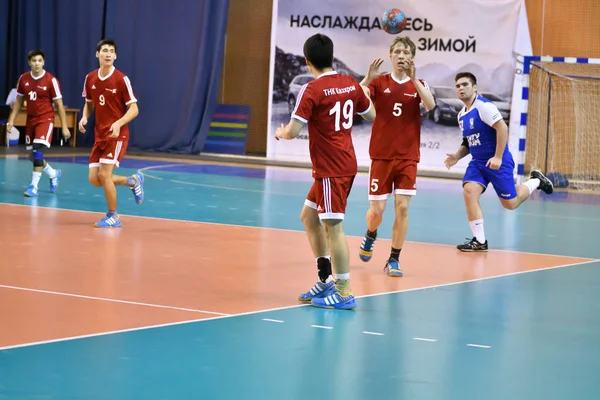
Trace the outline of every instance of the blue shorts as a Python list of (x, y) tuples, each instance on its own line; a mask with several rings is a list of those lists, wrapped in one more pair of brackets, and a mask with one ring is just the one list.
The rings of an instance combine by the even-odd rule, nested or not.
[(486, 161), (476, 161), (472, 160), (469, 164), (463, 178), (463, 185), (468, 182), (473, 182), (481, 184), (484, 188), (484, 192), (490, 182), (495, 190), (497, 195), (502, 199), (508, 200), (517, 197), (517, 193), (514, 181), (513, 171), (515, 167), (513, 163), (503, 163), (499, 170), (493, 170), (486, 166)]

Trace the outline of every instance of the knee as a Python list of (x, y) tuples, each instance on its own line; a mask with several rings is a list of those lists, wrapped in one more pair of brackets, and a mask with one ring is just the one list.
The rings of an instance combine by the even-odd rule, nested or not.
[(102, 171), (99, 171), (97, 177), (99, 181), (100, 184), (103, 185), (110, 181), (112, 181), (112, 178), (111, 173), (104, 171), (100, 170)]
[(505, 209), (509, 210), (513, 210), (517, 209), (519, 205), (516, 200), (517, 199), (513, 199), (511, 200), (505, 200), (501, 201), (501, 203)]
[(384, 212), (385, 206), (385, 204), (382, 205), (378, 203), (371, 203), (370, 207), (369, 208), (369, 212), (373, 218), (382, 218)]
[(304, 226), (307, 227), (313, 226), (320, 223), (319, 221), (318, 214), (316, 210), (310, 207), (305, 205), (302, 209), (302, 210), (300, 214), (300, 219)]
[(477, 201), (481, 193), (481, 191), (477, 189), (470, 185), (465, 185), (463, 188), (463, 194), (465, 201), (469, 202), (472, 201)]
[(408, 203), (399, 203), (396, 207), (396, 217), (400, 219), (404, 219), (408, 217)]
[(43, 167), (44, 165), (44, 153), (43, 151), (45, 146), (36, 143), (36, 144), (33, 145), (33, 149), (31, 154), (31, 158), (34, 167)]

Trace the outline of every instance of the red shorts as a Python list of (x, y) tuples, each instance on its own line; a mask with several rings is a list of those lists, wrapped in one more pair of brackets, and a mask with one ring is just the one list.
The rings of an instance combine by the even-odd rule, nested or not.
[(100, 166), (100, 164), (113, 164), (117, 167), (124, 156), (128, 145), (128, 141), (114, 140), (110, 140), (108, 141), (99, 141), (95, 143), (92, 149), (89, 160), (89, 167), (91, 168)]
[(416, 194), (416, 186), (417, 162), (413, 160), (372, 160), (369, 175), (369, 200), (385, 200), (390, 197), (392, 193), (396, 194), (412, 196)]
[(43, 121), (38, 123), (33, 126), (26, 126), (25, 142), (27, 150), (31, 150), (34, 143), (42, 144), (50, 148), (51, 144), (54, 127), (53, 121)]
[(318, 211), (319, 219), (344, 219), (345, 212), (347, 203), (347, 199), (351, 191), (355, 176), (350, 176), (346, 177), (316, 178), (308, 194), (304, 204), (309, 207)]

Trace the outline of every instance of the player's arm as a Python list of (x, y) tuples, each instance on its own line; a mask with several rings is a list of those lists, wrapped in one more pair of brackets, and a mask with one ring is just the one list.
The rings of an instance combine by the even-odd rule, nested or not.
[(16, 99), (8, 119), (7, 121), (6, 128), (7, 132), (11, 130), (14, 125), (14, 121), (18, 113), (21, 109), (24, 102), (24, 96), (22, 95), (18, 95)]
[(94, 109), (93, 104), (91, 100), (86, 99), (84, 107), (82, 113), (82, 118), (80, 119), (79, 126), (79, 130), (82, 134), (86, 132), (85, 125), (87, 125), (88, 118), (90, 117)]
[(62, 98), (59, 98), (54, 100), (54, 104), (56, 105), (58, 114), (61, 122), (62, 130), (63, 137), (68, 140), (71, 136), (71, 134), (68, 128), (68, 124), (66, 116), (66, 114)]
[(446, 153), (447, 156), (444, 162), (445, 165), (448, 169), (457, 163), (461, 159), (468, 155), (470, 153), (469, 144), (467, 138), (463, 136), (463, 140), (457, 152), (453, 153)]
[(508, 128), (496, 106), (492, 103), (485, 103), (480, 110), (480, 116), (484, 123), (493, 128), (496, 132), (496, 148), (494, 157), (487, 161), (486, 166), (487, 166), (494, 170), (499, 169), (502, 163), (502, 157), (507, 144), (508, 136)]
[(298, 136), (304, 124), (300, 121), (294, 118), (291, 118), (288, 124), (284, 126), (283, 123), (277, 130), (275, 135), (277, 140), (282, 139), (291, 140)]
[(423, 104), (428, 111), (434, 110), (435, 106), (435, 100), (426, 83), (425, 85), (418, 79), (413, 79), (413, 83), (415, 86)]
[(359, 110), (365, 110), (357, 113), (362, 116), (362, 118), (366, 120), (371, 122), (375, 120), (376, 115), (376, 111), (371, 100), (369, 96), (369, 89), (361, 85), (362, 91), (363, 92), (359, 92), (358, 97), (357, 106)]

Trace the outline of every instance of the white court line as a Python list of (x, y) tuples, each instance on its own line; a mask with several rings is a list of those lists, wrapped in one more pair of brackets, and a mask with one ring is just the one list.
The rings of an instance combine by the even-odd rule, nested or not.
[(416, 337), (412, 339), (415, 340), (420, 341), (433, 342), (437, 342), (437, 339), (433, 339), (425, 338)]
[[(173, 326), (192, 323), (209, 321), (228, 318), (239, 317), (283, 310), (288, 310), (303, 307), (309, 307), (309, 304), (298, 304), (300, 305), (287, 306), (248, 312), (221, 316), (170, 323), (160, 324), (134, 328), (69, 337), (29, 343), (0, 347), (0, 351), (16, 348), (74, 340), (127, 332), (152, 329), (156, 328)], [(384, 292), (370, 295), (356, 296), (356, 298), (364, 298), (387, 295), (397, 293), (431, 289), (441, 287), (452, 286), (479, 281), (495, 279), (500, 277), (514, 275), (544, 271), (550, 269), (561, 268), (592, 263), (600, 260), (594, 260), (542, 269), (525, 271), (496, 276), (487, 277), (466, 281), (443, 284), (411, 289), (401, 290), (390, 292)]]
[(472, 347), (480, 348), (484, 348), (488, 349), (492, 347), (490, 346), (485, 345), (471, 344), (467, 344), (467, 346)]
[(311, 327), (321, 329), (325, 329), (330, 330), (334, 328), (330, 326), (313, 325), (311, 325)]
[(271, 322), (280, 323), (284, 323), (284, 321), (282, 320), (272, 319), (266, 318), (261, 319), (264, 321)]
[(230, 314), (194, 309), (185, 308), (172, 306), (155, 304), (115, 299), (82, 295), (63, 292), (51, 291), (39, 289), (5, 285), (0, 284), (0, 288), (12, 289), (17, 290), (56, 295), (102, 301), (126, 304), (149, 307), (158, 308), (169, 309), (199, 313), (224, 316), (229, 316)]
[[(164, 221), (182, 222), (183, 223), (225, 226), (240, 229), (265, 230), (269, 230), (285, 232), (291, 232), (305, 235), (304, 231), (290, 229), (231, 224), (216, 222), (185, 220), (169, 218), (122, 214), (118, 214), (122, 217), (146, 219)], [(67, 212), (85, 213), (98, 215), (104, 213), (94, 211), (80, 210), (33, 205), (6, 203), (0, 203), (0, 205), (19, 207), (33, 208)], [(600, 261), (600, 259), (595, 259), (587, 257), (571, 256), (552, 254), (500, 249), (490, 249), (487, 253), (504, 252), (536, 255), (552, 257), (569, 258), (575, 258), (583, 260), (596, 261)], [(450, 247), (455, 248), (455, 245), (435, 243), (412, 241), (406, 241), (404, 243), (414, 243), (424, 245)], [(346, 237), (363, 238), (363, 236), (346, 235)], [(381, 241), (391, 241), (391, 239), (377, 238)]]
[(373, 332), (369, 331), (362, 331), (363, 334), (365, 334), (379, 336), (384, 336), (384, 333)]

